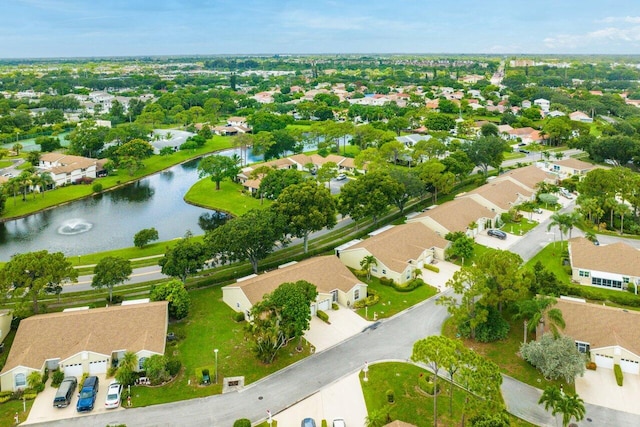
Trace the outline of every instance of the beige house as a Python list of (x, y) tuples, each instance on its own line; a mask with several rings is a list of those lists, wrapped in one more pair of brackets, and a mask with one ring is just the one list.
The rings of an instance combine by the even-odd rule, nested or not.
[(85, 309), (32, 316), (21, 321), (5, 365), (0, 373), (0, 386), (3, 391), (21, 389), (27, 386), (26, 378), (33, 371), (44, 372), (45, 368), (63, 370), (66, 376), (80, 376), (84, 373), (95, 374), (104, 374), (110, 366), (115, 366), (124, 353), (128, 351), (137, 354), (140, 368), (146, 358), (156, 354), (160, 355), (164, 354), (168, 321), (168, 302), (155, 302), (91, 309)]
[(272, 292), (283, 283), (304, 280), (316, 286), (318, 293), (316, 301), (311, 304), (311, 314), (315, 315), (318, 310), (330, 310), (333, 302), (346, 306), (350, 306), (356, 301), (363, 299), (367, 296), (367, 285), (360, 282), (338, 258), (330, 255), (311, 258), (300, 262), (289, 263), (281, 266), (277, 269), (260, 275), (253, 275), (240, 279), (236, 283), (223, 287), (223, 301), (237, 312), (242, 312), (248, 315), (253, 305), (263, 300), (264, 296)]
[(504, 181), (510, 181), (520, 186), (529, 192), (535, 193), (537, 190), (537, 185), (542, 182), (553, 184), (556, 182), (556, 177), (548, 172), (541, 169), (534, 165), (530, 165), (525, 167), (510, 170), (498, 176), (493, 182)]
[(595, 166), (589, 163), (573, 158), (569, 158), (549, 163), (548, 167), (550, 171), (557, 175), (560, 180), (568, 178), (575, 175), (582, 177), (595, 168)]
[(84, 178), (89, 178), (94, 179), (99, 176), (107, 159), (95, 159), (78, 156), (59, 154), (61, 153), (43, 153), (40, 158), (39, 168), (51, 175), (56, 186), (74, 183)]
[(623, 372), (634, 374), (640, 374), (640, 312), (605, 306), (597, 304), (589, 304), (581, 300), (560, 298), (554, 307), (561, 310), (566, 325), (562, 333), (573, 338), (577, 347), (581, 352), (590, 354), (591, 361), (595, 362), (598, 369), (604, 368), (613, 369), (614, 364), (619, 364)]
[(345, 265), (353, 269), (361, 269), (360, 263), (364, 257), (372, 255), (376, 258), (377, 264), (371, 267), (371, 274), (376, 277), (385, 277), (393, 280), (400, 285), (411, 280), (413, 271), (422, 267), (425, 263), (429, 263), (434, 259), (444, 260), (444, 253), (450, 242), (446, 240), (424, 224), (420, 222), (415, 222), (391, 227), (351, 246), (340, 250), (336, 250), (336, 254)]
[[(491, 211), (472, 198), (468, 197), (462, 197), (435, 207), (407, 220), (407, 223), (418, 222), (422, 223), (442, 237), (444, 237), (448, 232), (462, 231), (470, 233), (477, 233), (487, 228), (491, 228), (496, 222), (499, 216), (499, 212)], [(472, 230), (468, 227), (473, 223), (477, 224), (477, 228)]]
[(626, 289), (630, 283), (640, 286), (640, 251), (622, 242), (606, 245), (597, 246), (585, 238), (577, 237), (569, 240), (569, 254), (572, 271), (572, 280), (583, 285), (589, 285), (614, 289)]
[(535, 194), (531, 191), (526, 189), (510, 180), (505, 179), (501, 180), (492, 181), (469, 192), (458, 195), (457, 199), (468, 198), (472, 199), (492, 212), (502, 213), (507, 212), (512, 208), (526, 201), (533, 200)]
[(8, 334), (11, 328), (11, 324), (13, 319), (12, 312), (11, 310), (0, 310), (0, 343), (2, 343)]

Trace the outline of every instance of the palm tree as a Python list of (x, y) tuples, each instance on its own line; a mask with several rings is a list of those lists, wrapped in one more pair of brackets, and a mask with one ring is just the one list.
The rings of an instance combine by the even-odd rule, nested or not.
[(629, 211), (630, 210), (628, 205), (624, 203), (620, 203), (615, 206), (615, 211), (620, 215), (621, 223), (620, 230), (620, 234), (623, 234), (624, 218), (625, 216)]
[(47, 189), (54, 186), (55, 182), (51, 174), (47, 172), (44, 172), (39, 175), (39, 180), (42, 185), (41, 189), (42, 193), (42, 197), (44, 198), (44, 194)]
[(412, 272), (412, 277), (413, 279), (417, 279), (417, 278), (422, 276), (423, 274), (422, 270), (419, 268), (415, 268)]
[(547, 227), (547, 231), (549, 231), (554, 226), (558, 227), (561, 237), (560, 236), (561, 243), (562, 243), (564, 239), (564, 234), (566, 230), (567, 232), (567, 228), (565, 224), (566, 222), (563, 217), (564, 214), (563, 214), (556, 212), (550, 217), (551, 221)]
[(559, 401), (557, 408), (557, 412), (562, 414), (563, 427), (567, 427), (571, 421), (572, 418), (579, 422), (584, 418), (586, 410), (585, 411), (584, 401), (576, 394), (563, 394), (563, 399)]
[[(558, 412), (558, 408), (559, 402), (563, 399), (563, 395), (559, 388), (553, 385), (544, 389), (544, 390), (537, 404), (544, 404), (544, 409), (547, 411), (551, 410), (552, 415), (555, 417)], [(557, 424), (557, 417), (556, 419), (556, 426)]]
[(580, 213), (576, 211), (572, 211), (572, 212), (567, 214), (563, 214), (563, 219), (566, 227), (568, 231), (568, 237), (569, 241), (571, 239), (572, 229), (578, 224), (579, 224), (582, 218)]
[(360, 261), (360, 265), (362, 269), (366, 271), (367, 275), (367, 279), (369, 280), (371, 276), (371, 270), (373, 266), (377, 266), (378, 264), (377, 259), (372, 255), (367, 255)]
[(382, 427), (387, 424), (388, 420), (389, 420), (389, 416), (385, 408), (380, 408), (370, 412), (365, 419), (365, 427)]
[(19, 155), (21, 150), (23, 149), (23, 145), (19, 143), (15, 143), (12, 147), (13, 151), (17, 154), (15, 155)]
[(524, 343), (526, 343), (528, 334), (536, 331), (540, 323), (545, 321), (545, 316), (549, 323), (550, 330), (555, 337), (559, 337), (559, 329), (564, 329), (565, 323), (561, 310), (550, 307), (557, 302), (554, 298), (543, 296), (539, 296), (530, 300), (525, 300), (517, 302), (517, 307), (518, 311), (515, 316), (516, 319), (523, 319), (524, 323)]

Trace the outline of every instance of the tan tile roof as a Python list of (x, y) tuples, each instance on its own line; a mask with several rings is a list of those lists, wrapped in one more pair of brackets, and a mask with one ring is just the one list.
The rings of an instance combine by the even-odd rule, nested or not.
[(640, 312), (605, 306), (558, 299), (553, 307), (561, 310), (566, 326), (562, 333), (577, 340), (589, 343), (592, 350), (599, 348), (618, 345), (640, 356)]
[(581, 237), (571, 238), (569, 245), (569, 249), (572, 267), (605, 272), (615, 273), (628, 276), (640, 277), (640, 251), (629, 245), (622, 242), (606, 245), (597, 246), (585, 238)]
[(568, 158), (563, 160), (553, 162), (553, 164), (567, 167), (578, 170), (590, 170), (594, 168), (594, 165), (574, 158)]
[(425, 249), (435, 247), (444, 249), (447, 245), (448, 241), (438, 235), (421, 222), (415, 222), (397, 226), (369, 238), (349, 249), (356, 248), (364, 248), (383, 263), (396, 272), (402, 272), (406, 267), (409, 260), (415, 260), (423, 253)]
[(57, 153), (46, 153), (41, 155), (40, 160), (44, 162), (59, 163), (66, 166), (73, 166), (73, 169), (82, 168), (86, 168), (92, 165), (96, 164), (97, 160), (80, 156), (68, 155)]
[(489, 218), (493, 219), (497, 214), (491, 211), (472, 199), (467, 197), (463, 197), (440, 205), (414, 218), (419, 220), (420, 218), (429, 217), (441, 225), (446, 229), (450, 231), (465, 231), (468, 225), (473, 222), (477, 222), (479, 218)]
[(328, 293), (336, 289), (346, 292), (350, 290), (356, 285), (361, 283), (341, 261), (333, 255), (311, 258), (286, 267), (268, 272), (252, 278), (241, 281), (228, 287), (240, 287), (251, 303), (255, 304), (263, 299), (264, 295), (272, 292), (283, 283), (304, 280), (315, 285), (319, 292)]
[(529, 198), (533, 193), (508, 180), (499, 180), (490, 182), (468, 193), (460, 195), (460, 198), (466, 197), (467, 195), (476, 194), (495, 205), (505, 210), (509, 210), (521, 197)]
[(90, 351), (108, 355), (117, 350), (137, 352), (144, 349), (164, 355), (168, 318), (168, 303), (164, 301), (150, 303), (131, 305), (38, 315), (27, 318), (21, 321), (2, 373), (21, 365), (37, 369), (41, 368), (45, 360), (56, 358), (64, 359), (83, 351)]
[(535, 189), (537, 184), (544, 181), (555, 181), (554, 177), (547, 172), (533, 165), (528, 166), (511, 170), (497, 177), (494, 182), (511, 178), (519, 182), (529, 189)]

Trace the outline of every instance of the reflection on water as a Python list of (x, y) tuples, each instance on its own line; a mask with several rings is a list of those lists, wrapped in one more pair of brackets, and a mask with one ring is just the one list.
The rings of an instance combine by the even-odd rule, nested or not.
[(198, 224), (201, 229), (205, 231), (212, 230), (226, 223), (230, 219), (229, 215), (223, 212), (215, 212), (208, 212), (201, 214), (198, 220)]
[(147, 180), (143, 180), (124, 187), (120, 190), (114, 191), (111, 197), (112, 202), (116, 203), (125, 202), (137, 202), (135, 203), (145, 202), (154, 196), (155, 191)]

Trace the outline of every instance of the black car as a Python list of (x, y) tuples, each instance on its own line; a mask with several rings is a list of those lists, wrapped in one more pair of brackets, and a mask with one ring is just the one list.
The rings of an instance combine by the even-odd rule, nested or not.
[(506, 240), (507, 236), (508, 235), (504, 232), (500, 230), (494, 229), (490, 229), (486, 232), (489, 236), (498, 238), (502, 240)]

